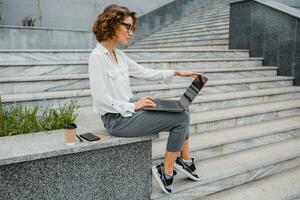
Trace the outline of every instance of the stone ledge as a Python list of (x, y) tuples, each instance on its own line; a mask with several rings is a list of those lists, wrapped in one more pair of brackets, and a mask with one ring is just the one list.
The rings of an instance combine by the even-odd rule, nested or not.
[(35, 30), (50, 31), (48, 30), (55, 31), (64, 31), (73, 32), (77, 32), (92, 33), (92, 32), (88, 30), (84, 30), (68, 29), (57, 28), (41, 27), (35, 27), (19, 26), (4, 25), (0, 25), (0, 28), (12, 29), (16, 29), (31, 30)]
[(88, 144), (90, 149), (95, 148), (94, 150), (86, 151), (40, 159), (0, 166), (0, 177), (1, 199), (12, 199), (16, 200), (29, 199), (83, 199), (87, 200), (98, 199), (132, 199), (149, 200), (151, 192), (151, 175), (150, 171), (151, 165), (151, 140), (134, 143), (127, 143), (123, 145), (111, 146), (108, 148), (101, 148), (94, 144)]
[[(81, 142), (77, 141), (75, 145), (68, 146), (64, 142), (63, 130), (55, 130), (47, 133), (43, 132), (13, 136), (4, 137), (0, 138), (0, 188), (4, 188), (0, 195), (4, 199), (88, 199), (149, 199), (151, 192), (151, 151), (152, 145), (151, 140), (156, 136), (128, 138), (112, 137), (106, 140), (94, 142)], [(81, 107), (76, 122), (78, 126), (77, 131), (78, 134), (89, 132), (97, 134), (101, 134), (105, 133), (99, 116), (92, 111), (91, 107)]]
[(78, 139), (75, 145), (65, 145), (64, 140), (63, 130), (57, 130), (46, 133), (44, 132), (4, 137), (0, 138), (0, 166), (28, 161), (31, 161), (39, 159), (59, 156), (68, 154), (72, 154), (87, 151), (94, 150), (128, 144), (145, 141), (152, 140), (155, 136), (146, 137), (126, 138), (121, 138), (112, 136), (108, 139), (104, 141), (94, 142), (84, 142), (80, 143)]

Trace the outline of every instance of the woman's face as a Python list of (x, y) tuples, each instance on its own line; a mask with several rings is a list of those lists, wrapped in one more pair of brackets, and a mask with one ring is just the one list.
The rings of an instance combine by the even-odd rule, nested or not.
[(132, 17), (127, 17), (121, 24), (116, 31), (116, 38), (119, 44), (123, 45), (127, 45), (130, 37), (133, 36), (133, 32), (132, 28), (133, 22)]

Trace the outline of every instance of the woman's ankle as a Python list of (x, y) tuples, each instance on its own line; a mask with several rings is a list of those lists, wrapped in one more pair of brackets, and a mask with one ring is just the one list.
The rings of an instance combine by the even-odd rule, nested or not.
[(164, 167), (164, 173), (170, 175), (172, 175), (174, 170), (175, 169), (171, 168), (169, 169)]
[(192, 158), (190, 154), (186, 155), (188, 154), (181, 154), (181, 158), (185, 160), (191, 160)]

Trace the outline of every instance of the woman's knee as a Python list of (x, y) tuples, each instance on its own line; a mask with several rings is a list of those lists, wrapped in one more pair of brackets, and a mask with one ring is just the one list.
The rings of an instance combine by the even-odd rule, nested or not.
[(186, 111), (184, 112), (182, 112), (181, 115), (182, 121), (184, 121), (188, 123), (189, 123), (190, 117), (190, 113)]

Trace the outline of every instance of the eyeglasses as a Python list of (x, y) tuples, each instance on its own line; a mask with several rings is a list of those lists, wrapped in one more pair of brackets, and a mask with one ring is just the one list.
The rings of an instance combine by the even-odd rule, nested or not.
[(124, 25), (127, 31), (127, 33), (134, 32), (135, 30), (135, 29), (131, 24), (123, 22), (120, 23), (123, 25)]

